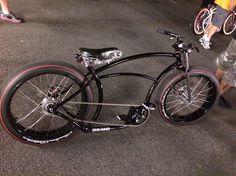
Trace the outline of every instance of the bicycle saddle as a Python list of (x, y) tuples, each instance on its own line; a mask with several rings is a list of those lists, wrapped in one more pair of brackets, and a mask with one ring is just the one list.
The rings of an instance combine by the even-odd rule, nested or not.
[(109, 47), (109, 48), (96, 49), (84, 48), (79, 48), (79, 52), (77, 54), (77, 58), (79, 62), (84, 64), (86, 67), (92, 64), (100, 64), (109, 63), (114, 60), (122, 57), (122, 52), (117, 48), (113, 47)]
[(119, 49), (114, 47), (111, 47), (107, 48), (96, 49), (84, 48), (79, 48), (80, 53), (83, 53), (90, 57), (98, 58), (101, 57), (102, 54), (106, 52), (110, 52), (116, 50), (117, 50)]

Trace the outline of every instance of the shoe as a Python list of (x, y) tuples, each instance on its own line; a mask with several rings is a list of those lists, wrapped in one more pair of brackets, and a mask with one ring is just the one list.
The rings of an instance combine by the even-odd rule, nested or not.
[(218, 106), (226, 108), (231, 108), (232, 106), (227, 102), (223, 96), (220, 96), (218, 103)]
[(202, 43), (206, 40), (202, 37), (202, 38), (199, 39), (199, 42)]
[(201, 41), (201, 45), (202, 45), (204, 49), (210, 49), (211, 42), (207, 41), (203, 41), (202, 43)]
[(0, 20), (8, 21), (13, 23), (17, 23), (15, 24), (20, 23), (24, 22), (25, 21), (21, 18), (17, 18), (15, 15), (15, 13), (14, 15), (11, 11), (10, 14), (4, 14), (1, 10), (0, 12)]

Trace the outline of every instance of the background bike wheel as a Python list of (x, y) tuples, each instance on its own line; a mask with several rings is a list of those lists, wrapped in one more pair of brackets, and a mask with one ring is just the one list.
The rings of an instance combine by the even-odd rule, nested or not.
[(195, 34), (199, 35), (203, 34), (204, 30), (204, 28), (206, 28), (204, 24), (203, 25), (203, 20), (208, 16), (209, 16), (210, 13), (208, 9), (206, 8), (204, 8), (200, 10), (196, 16), (193, 24), (193, 30)]
[(231, 13), (226, 19), (223, 24), (222, 30), (225, 35), (229, 35), (233, 33), (236, 28), (236, 17), (234, 13)]
[[(25, 67), (7, 79), (3, 84), (3, 88), (1, 94), (0, 107), (1, 109), (0, 120), (5, 130), (12, 136), (20, 141), (32, 144), (43, 144), (58, 141), (69, 136), (77, 127), (72, 123), (47, 111), (53, 104), (62, 100), (68, 97), (82, 86), (82, 82), (84, 81), (84, 76), (77, 68), (65, 63), (57, 62), (55, 63), (39, 63), (30, 65)], [(87, 87), (83, 92), (68, 102), (60, 108), (60, 113), (69, 112), (74, 115), (77, 115), (80, 120), (88, 117), (90, 109), (90, 106), (86, 104), (77, 104), (74, 102), (91, 102), (93, 98), (92, 92), (90, 87)]]
[(159, 106), (159, 110), (162, 117), (169, 122), (177, 124), (187, 124), (199, 119), (202, 117), (211, 109), (218, 98), (218, 82), (212, 74), (204, 69), (192, 68), (189, 73), (190, 77), (189, 81), (190, 90), (191, 92), (192, 102), (188, 102), (187, 85), (185, 73), (179, 71), (175, 72), (169, 76), (159, 90), (160, 90), (159, 101), (158, 100)]

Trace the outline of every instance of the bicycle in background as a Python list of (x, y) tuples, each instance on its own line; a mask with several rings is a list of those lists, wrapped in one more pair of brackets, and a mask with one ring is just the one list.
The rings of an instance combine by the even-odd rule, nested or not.
[[(214, 15), (216, 8), (214, 4), (209, 4), (208, 7), (206, 7), (200, 10), (197, 14), (194, 20), (193, 29), (194, 33), (198, 35), (204, 34), (209, 24), (211, 23), (213, 15)], [(225, 35), (229, 35), (233, 33), (236, 28), (236, 13), (235, 8), (228, 16), (224, 22), (220, 30), (218, 31), (222, 30), (222, 31)]]

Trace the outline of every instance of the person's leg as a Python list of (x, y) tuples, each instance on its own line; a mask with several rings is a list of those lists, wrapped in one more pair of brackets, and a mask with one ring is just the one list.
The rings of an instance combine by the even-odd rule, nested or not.
[(225, 62), (225, 58), (227, 54), (227, 52), (225, 51), (223, 52), (217, 56), (216, 61), (215, 59), (216, 68), (217, 68), (215, 72), (215, 76), (219, 82), (219, 93), (220, 95), (218, 103), (219, 106), (225, 107), (229, 108), (230, 106), (229, 104), (225, 99), (223, 95), (230, 87), (228, 85), (224, 80), (223, 82), (223, 76), (224, 78), (226, 66), (228, 66)]
[(211, 42), (210, 41), (212, 36), (217, 32), (218, 32), (219, 27), (218, 29), (218, 27), (213, 25), (214, 24), (210, 24), (207, 28), (206, 32), (203, 36), (199, 41), (200, 41), (202, 46), (206, 49), (210, 49)]
[(222, 78), (220, 82), (220, 92), (222, 96), (227, 90), (228, 90), (232, 87), (236, 87), (236, 67), (234, 67), (234, 64), (233, 66), (225, 71), (225, 73)]
[(230, 11), (228, 11), (224, 9), (219, 6), (217, 6), (216, 9), (216, 11), (212, 19), (212, 23), (208, 26), (205, 33), (201, 39), (198, 41), (200, 41), (202, 46), (206, 49), (210, 49), (210, 45), (211, 43), (210, 41), (212, 37), (215, 33), (219, 31), (219, 30), (223, 24), (225, 19), (226, 19), (229, 12)]
[(236, 87), (236, 52), (236, 40), (234, 39), (232, 39), (229, 45), (226, 49), (226, 50), (219, 54), (215, 60), (216, 68), (217, 68), (215, 74), (216, 78), (219, 80), (220, 98), (218, 103), (221, 107), (222, 106), (230, 108), (232, 106), (225, 100), (223, 95), (232, 87)]
[(11, 11), (10, 13), (8, 0), (0, 0), (0, 4), (1, 4), (2, 11), (0, 11), (0, 20), (8, 21), (14, 23), (21, 23), (25, 21), (21, 18), (17, 18)]
[(217, 69), (217, 72), (216, 70), (215, 75), (219, 81), (219, 92), (220, 96), (219, 98), (218, 105), (223, 107), (230, 108), (231, 106), (225, 99), (223, 95), (223, 94), (231, 88), (231, 86), (222, 79), (225, 73), (223, 70), (219, 69)]
[(228, 84), (224, 86), (223, 83), (224, 85), (223, 81), (221, 85), (220, 83), (220, 96), (218, 102), (218, 106), (220, 106), (226, 108), (232, 108), (231, 104), (229, 103), (228, 102), (223, 95), (223, 94), (231, 88), (232, 87), (228, 85)]
[(8, 0), (0, 0), (1, 8), (2, 8), (2, 12), (5, 14), (9, 14), (10, 13), (9, 9), (9, 5)]
[(225, 92), (229, 90), (231, 86), (222, 80), (221, 79), (219, 87), (220, 91), (220, 95), (223, 95)]
[(218, 68), (215, 73), (216, 78), (219, 80), (221, 80), (221, 79), (224, 75), (225, 71), (222, 70)]
[(225, 82), (222, 80), (223, 75), (224, 77), (225, 71), (222, 70), (218, 68), (215, 73), (216, 78), (219, 80), (219, 84), (220, 94), (221, 95), (228, 90), (230, 86)]
[(219, 32), (219, 30), (222, 26), (229, 13), (229, 11), (224, 9), (221, 7), (217, 5), (216, 8), (215, 14), (213, 16), (212, 21), (212, 25), (211, 27), (207, 32), (208, 37), (211, 39), (213, 35), (217, 32)]
[(210, 41), (213, 35), (218, 31), (219, 27), (215, 26), (216, 25), (211, 25), (207, 32), (206, 32), (208, 39), (209, 37), (209, 41)]
[(218, 103), (219, 106), (227, 108), (231, 108), (232, 107), (231, 104), (227, 103), (229, 102), (227, 101), (226, 100), (223, 95), (224, 95), (224, 93), (228, 91), (232, 86), (227, 83), (222, 79), (220, 81), (219, 87), (220, 95)]
[(204, 34), (203, 35), (199, 40), (201, 42), (203, 42), (207, 40), (208, 39), (208, 35), (207, 34), (211, 27), (212, 27), (212, 23), (210, 23), (205, 30)]

